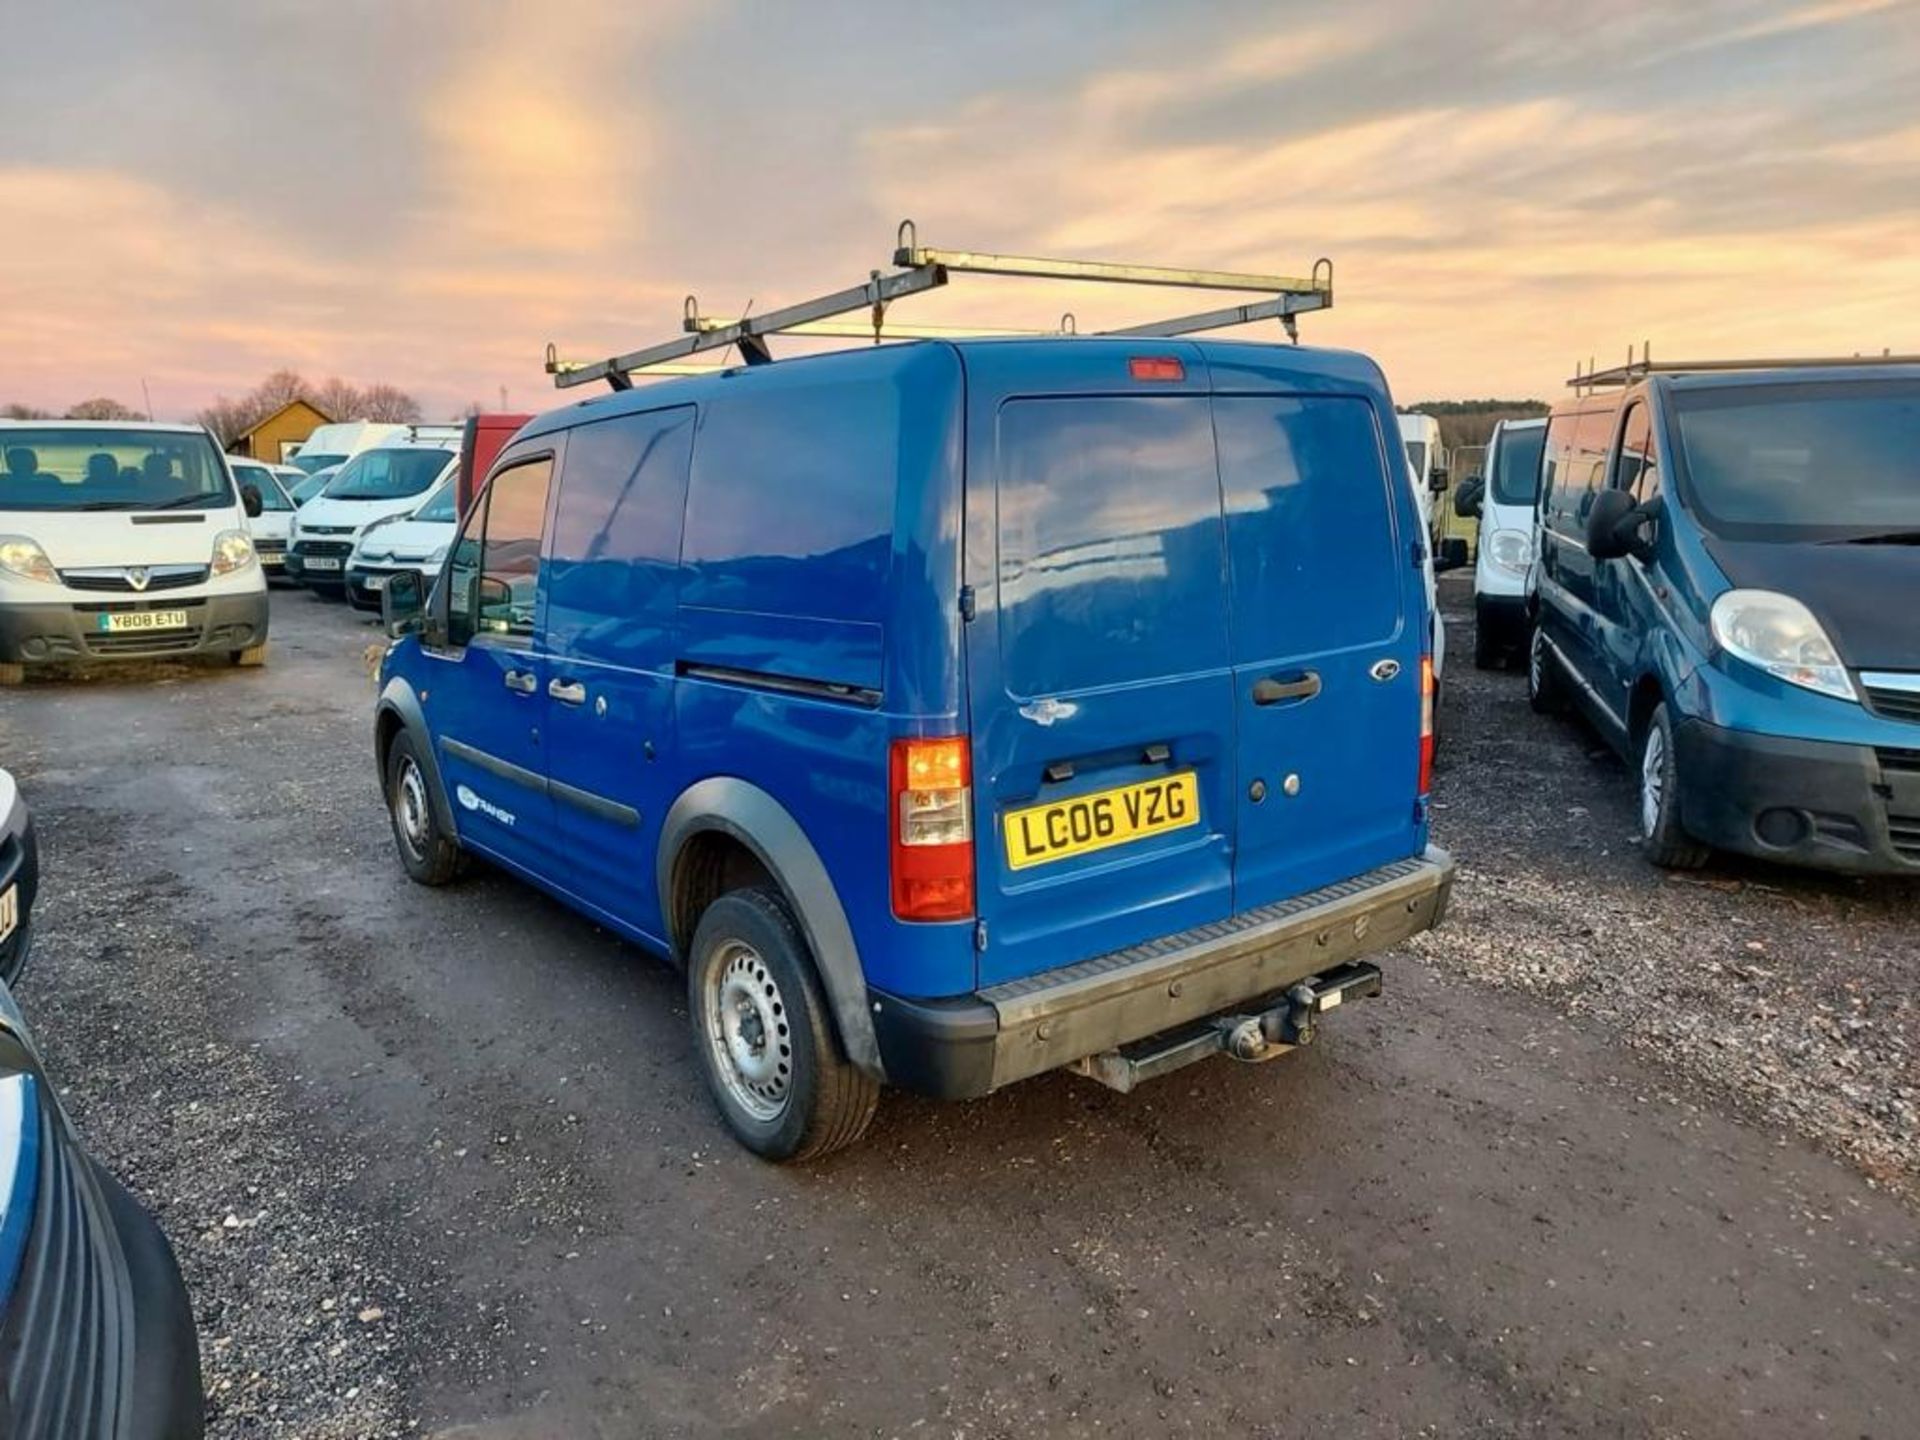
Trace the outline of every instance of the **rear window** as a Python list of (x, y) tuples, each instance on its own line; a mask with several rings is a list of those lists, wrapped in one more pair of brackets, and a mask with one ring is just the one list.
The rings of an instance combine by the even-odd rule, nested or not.
[(1503, 430), (1496, 451), (1490, 486), (1495, 503), (1508, 506), (1532, 506), (1538, 492), (1542, 454), (1546, 432), (1544, 425), (1520, 430)]
[(219, 452), (205, 433), (64, 425), (0, 428), (0, 510), (59, 511), (130, 511), (216, 508), (233, 504), (235, 497)]
[(1212, 425), (1205, 399), (1168, 397), (1017, 400), (1004, 405), (999, 415), (999, 594), (1002, 661), (1010, 694), (1032, 696), (1190, 673), (1226, 664), (1224, 547)]
[(704, 407), (686, 505), (683, 556), (687, 569), (681, 603), (706, 608), (880, 622), (885, 616), (897, 480), (899, 417), (897, 391), (887, 384), (826, 383), (762, 389), (746, 400), (724, 397)]
[[(1413, 574), (1399, 547), (1394, 520), (1394, 487), (1405, 482), (1390, 478), (1371, 405), (1358, 397), (1221, 396), (1214, 404), (1221, 483), (1226, 500), (1233, 601), (1231, 630), (1236, 662), (1249, 663), (1372, 644), (1393, 637), (1401, 624), (1402, 576)], [(1298, 604), (1299, 597), (1314, 597), (1311, 609)]]

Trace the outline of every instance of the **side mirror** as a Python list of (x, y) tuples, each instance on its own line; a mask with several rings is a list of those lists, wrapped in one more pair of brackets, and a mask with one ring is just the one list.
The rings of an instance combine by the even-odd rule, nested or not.
[(1437, 494), (1442, 492), (1448, 487), (1448, 470), (1437, 466), (1430, 470), (1428, 478), (1428, 487), (1431, 493)]
[(400, 570), (389, 575), (381, 592), (382, 625), (389, 637), (394, 638), (419, 631), (424, 623), (424, 582), (418, 570)]
[(512, 593), (510, 585), (505, 581), (493, 576), (481, 575), (478, 579), (478, 604), (482, 611), (502, 609), (512, 604)]
[(1466, 478), (1456, 491), (1453, 503), (1455, 514), (1464, 518), (1478, 517), (1482, 512), (1485, 487), (1484, 476), (1475, 474)]
[(248, 518), (257, 518), (263, 513), (264, 505), (263, 498), (258, 487), (252, 484), (243, 484), (240, 488), (240, 495), (243, 511)]
[(1464, 568), (1469, 562), (1468, 540), (1464, 537), (1447, 537), (1440, 541), (1434, 559), (1434, 569), (1436, 574)]
[(1648, 529), (1660, 519), (1658, 501), (1642, 506), (1636, 504), (1629, 493), (1617, 489), (1607, 489), (1594, 496), (1587, 520), (1587, 550), (1595, 560), (1611, 560), (1631, 555), (1648, 562), (1654, 554), (1654, 541)]

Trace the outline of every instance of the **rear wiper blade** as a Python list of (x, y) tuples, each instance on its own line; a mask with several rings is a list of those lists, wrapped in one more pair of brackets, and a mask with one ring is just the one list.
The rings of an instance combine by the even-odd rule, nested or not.
[(1882, 532), (1876, 532), (1844, 537), (1823, 543), (1834, 544), (1865, 545), (1877, 544), (1890, 545), (1920, 545), (1920, 529), (1908, 529)]

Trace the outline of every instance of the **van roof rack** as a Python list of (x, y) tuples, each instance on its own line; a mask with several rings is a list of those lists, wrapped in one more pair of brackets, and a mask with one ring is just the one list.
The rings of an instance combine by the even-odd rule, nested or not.
[(1887, 350), (1876, 356), (1868, 355), (1691, 361), (1650, 361), (1650, 342), (1643, 342), (1638, 359), (1630, 346), (1626, 364), (1599, 371), (1590, 357), (1583, 371), (1576, 360), (1576, 373), (1566, 381), (1567, 386), (1583, 394), (1599, 388), (1626, 387), (1651, 374), (1709, 373), (1780, 369), (1808, 369), (1854, 367), (1865, 365), (1920, 365), (1920, 355), (1896, 355)]
[[(945, 286), (953, 274), (961, 273), (1255, 293), (1267, 297), (1247, 303), (1098, 332), (1109, 336), (1172, 337), (1276, 318), (1297, 344), (1297, 314), (1329, 308), (1333, 302), (1332, 260), (1318, 259), (1307, 277), (1027, 257), (920, 247), (913, 220), (899, 225), (890, 274), (874, 269), (864, 283), (760, 315), (729, 320), (702, 314), (693, 295), (683, 303), (682, 336), (600, 361), (583, 362), (559, 359), (555, 345), (547, 346), (545, 368), (560, 389), (604, 380), (614, 390), (629, 389), (635, 377), (711, 373), (722, 366), (687, 364), (693, 355), (737, 346), (747, 366), (771, 362), (768, 336), (869, 339), (875, 344), (900, 339), (1080, 334), (1073, 314), (1064, 315), (1056, 328), (1030, 330), (892, 324), (888, 312), (894, 301)], [(864, 320), (840, 319), (864, 312)]]

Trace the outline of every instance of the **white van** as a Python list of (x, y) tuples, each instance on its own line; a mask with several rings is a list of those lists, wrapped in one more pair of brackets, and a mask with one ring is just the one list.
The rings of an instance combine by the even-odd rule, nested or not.
[(1476, 619), (1475, 666), (1481, 669), (1494, 669), (1526, 653), (1531, 628), (1526, 608), (1526, 581), (1535, 556), (1534, 518), (1546, 424), (1542, 419), (1502, 420), (1496, 427), (1486, 453), (1484, 474), (1464, 481), (1454, 499), (1457, 513), (1479, 517), (1479, 539), (1474, 584)]
[(404, 424), (363, 421), (331, 422), (317, 427), (291, 454), (289, 461), (308, 474), (343, 463), (354, 455), (379, 445), (407, 441), (410, 437), (410, 427)]
[(260, 665), (266, 657), (268, 622), (267, 586), (250, 537), (246, 506), (214, 438), (202, 427), (134, 422), (0, 421), (0, 684), (18, 684), (29, 665), (98, 661), (126, 657), (226, 654), (239, 664)]
[(458, 443), (384, 445), (359, 453), (343, 465), (320, 494), (302, 504), (292, 522), (287, 560), (287, 575), (309, 587), (337, 594), (344, 590), (347, 564), (357, 538), (372, 522), (414, 510), (440, 481), (450, 477), (458, 461)]
[(1431, 539), (1436, 534), (1433, 511), (1436, 479), (1443, 485), (1448, 463), (1447, 453), (1442, 445), (1439, 422), (1431, 416), (1417, 413), (1403, 413), (1398, 416), (1400, 430), (1409, 465), (1415, 477), (1416, 499)]

